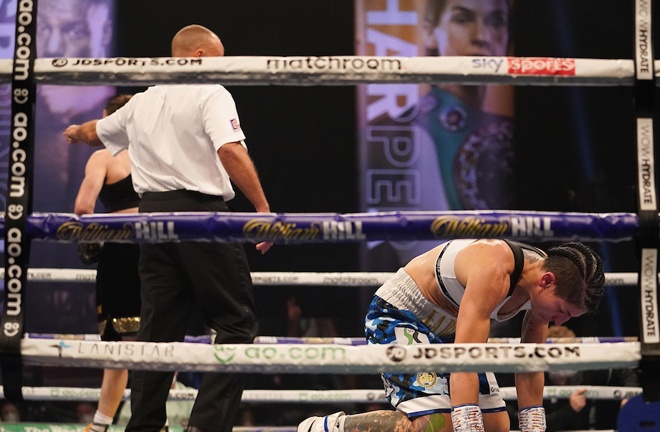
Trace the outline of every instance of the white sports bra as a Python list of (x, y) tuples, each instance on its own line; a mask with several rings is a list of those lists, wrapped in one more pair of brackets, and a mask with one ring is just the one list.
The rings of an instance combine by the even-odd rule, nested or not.
[[(439, 289), (443, 296), (459, 307), (465, 291), (465, 287), (457, 280), (454, 268), (456, 256), (461, 250), (471, 243), (475, 241), (474, 239), (459, 239), (452, 240), (444, 244), (439, 253), (436, 262), (436, 281)], [(502, 316), (499, 315), (499, 311), (510, 298), (521, 276), (524, 263), (524, 256), (523, 249), (531, 250), (537, 253), (542, 257), (546, 255), (543, 252), (532, 246), (521, 243), (504, 240), (510, 247), (514, 255), (515, 263), (514, 271), (511, 275), (511, 285), (508, 293), (504, 300), (495, 308), (490, 318), (499, 322), (511, 319), (521, 311), (532, 308), (529, 300), (520, 307), (513, 311)]]

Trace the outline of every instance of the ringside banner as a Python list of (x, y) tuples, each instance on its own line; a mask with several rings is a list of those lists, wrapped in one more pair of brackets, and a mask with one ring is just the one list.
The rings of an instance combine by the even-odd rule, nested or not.
[[(482, 210), (512, 208), (510, 189), (513, 163), (513, 92), (511, 86), (467, 85), (428, 80), (425, 84), (369, 84), (358, 86), (358, 124), (362, 210), (367, 212), (404, 211)], [(419, 58), (425, 61), (446, 57), (458, 61), (464, 56), (469, 73), (575, 75), (575, 64), (569, 60), (507, 58), (511, 53), (510, 20), (513, 4), (508, 0), (486, 0), (478, 2), (458, 2), (457, 6), (446, 8), (447, 2), (435, 0), (357, 0), (356, 5), (356, 54), (361, 55)], [(368, 242), (363, 249), (363, 267), (369, 271), (383, 262), (397, 261), (401, 264), (432, 247), (430, 242)]]

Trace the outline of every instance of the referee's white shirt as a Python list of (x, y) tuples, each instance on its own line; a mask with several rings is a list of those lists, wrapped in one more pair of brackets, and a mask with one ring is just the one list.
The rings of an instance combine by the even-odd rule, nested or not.
[(114, 155), (128, 148), (132, 171), (133, 186), (140, 196), (145, 192), (158, 192), (184, 189), (222, 197), (227, 201), (235, 196), (229, 177), (217, 154), (217, 150), (226, 143), (239, 142), (244, 146), (245, 137), (241, 129), (235, 103), (230, 93), (221, 85), (165, 85), (155, 86), (133, 96), (127, 104), (111, 115), (97, 122), (96, 130), (99, 137), (108, 150)]

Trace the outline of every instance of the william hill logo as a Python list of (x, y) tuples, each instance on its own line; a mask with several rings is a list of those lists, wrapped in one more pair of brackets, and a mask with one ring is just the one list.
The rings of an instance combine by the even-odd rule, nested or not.
[(144, 222), (126, 223), (119, 228), (110, 228), (108, 224), (90, 223), (86, 225), (80, 222), (67, 222), (59, 226), (57, 230), (57, 239), (67, 241), (81, 241), (92, 242), (128, 240), (167, 241), (173, 241), (180, 240), (174, 229), (174, 222), (168, 222), (152, 221), (150, 222)]
[(134, 228), (133, 224), (129, 223), (124, 224), (120, 229), (110, 229), (108, 225), (93, 223), (85, 225), (79, 222), (65, 222), (57, 228), (57, 239), (67, 241), (91, 241), (95, 242), (117, 240), (128, 240), (134, 238)]
[(554, 232), (552, 229), (552, 219), (549, 217), (529, 216), (517, 217), (511, 217), (493, 222), (487, 222), (486, 219), (472, 216), (468, 217), (447, 216), (436, 218), (431, 225), (431, 231), (438, 238), (456, 237), (469, 238), (473, 237), (490, 238), (498, 238), (506, 235), (510, 235), (514, 237), (554, 237)]
[(300, 240), (319, 239), (321, 231), (319, 223), (311, 223), (309, 227), (299, 227), (294, 223), (277, 222), (273, 223), (269, 221), (265, 220), (254, 219), (247, 222), (243, 227), (243, 233), (247, 238), (255, 240), (262, 240), (267, 239), (272, 241), (281, 240)]
[(479, 237), (483, 238), (496, 237), (500, 237), (505, 235), (509, 229), (509, 225), (504, 220), (497, 223), (487, 223), (484, 218), (470, 217), (466, 217), (446, 216), (437, 218), (431, 223), (431, 230), (434, 235), (441, 238), (453, 236), (458, 237)]
[(283, 240), (365, 240), (367, 236), (363, 233), (362, 222), (340, 221), (334, 221), (312, 222), (306, 227), (292, 222), (288, 223), (279, 221), (274, 223), (266, 220), (252, 220), (243, 225), (243, 232), (246, 237), (255, 240), (260, 240), (267, 239), (272, 241)]

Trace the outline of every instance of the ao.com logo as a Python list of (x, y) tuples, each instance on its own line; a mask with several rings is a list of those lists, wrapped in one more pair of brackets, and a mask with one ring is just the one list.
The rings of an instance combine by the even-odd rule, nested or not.
[(57, 67), (63, 67), (67, 65), (68, 64), (68, 60), (65, 58), (56, 58), (52, 60), (52, 66)]
[(236, 354), (236, 347), (226, 347), (219, 345), (215, 345), (214, 348), (215, 351), (214, 356), (221, 364), (227, 364), (231, 362), (235, 358)]

